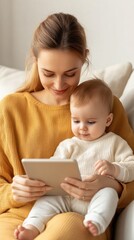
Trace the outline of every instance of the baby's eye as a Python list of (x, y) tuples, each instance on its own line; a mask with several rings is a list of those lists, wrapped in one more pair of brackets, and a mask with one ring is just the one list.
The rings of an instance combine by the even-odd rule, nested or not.
[(81, 121), (78, 120), (74, 120), (72, 121), (77, 124)]
[(93, 121), (88, 121), (88, 124), (91, 125), (95, 124), (97, 122)]

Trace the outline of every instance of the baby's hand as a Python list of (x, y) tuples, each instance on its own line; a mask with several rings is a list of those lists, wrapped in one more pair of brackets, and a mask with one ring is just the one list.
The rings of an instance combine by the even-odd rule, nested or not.
[(113, 177), (117, 177), (115, 176), (116, 174), (116, 166), (110, 162), (109, 162), (106, 160), (98, 160), (95, 164), (95, 173), (99, 174), (100, 175), (109, 175)]

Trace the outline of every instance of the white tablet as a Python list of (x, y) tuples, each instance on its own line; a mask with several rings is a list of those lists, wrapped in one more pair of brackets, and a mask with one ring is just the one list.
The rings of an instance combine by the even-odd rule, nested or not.
[(43, 181), (48, 185), (53, 187), (53, 189), (48, 192), (47, 195), (67, 195), (67, 193), (60, 187), (60, 183), (64, 182), (64, 180), (66, 177), (70, 177), (78, 179), (81, 179), (79, 170), (78, 165), (76, 160), (69, 159), (65, 159), (65, 160), (55, 158), (45, 159), (28, 159), (24, 158), (26, 159), (22, 159), (22, 163), (24, 167), (24, 169), (29, 178), (34, 179), (42, 180)]

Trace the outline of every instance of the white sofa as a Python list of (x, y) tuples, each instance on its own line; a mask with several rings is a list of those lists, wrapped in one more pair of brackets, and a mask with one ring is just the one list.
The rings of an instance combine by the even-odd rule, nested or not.
[[(107, 82), (113, 91), (114, 94), (118, 97), (119, 97), (125, 108), (128, 115), (128, 118), (131, 125), (134, 130), (134, 73), (132, 64), (130, 62), (126, 62), (126, 63), (117, 64), (112, 66), (110, 66), (104, 69), (98, 70), (93, 72), (92, 75), (100, 78)], [(24, 81), (25, 77), (25, 73), (22, 71), (14, 69), (9, 68), (4, 66), (0, 66), (0, 99), (1, 99), (6, 95), (15, 91)], [(114, 240), (134, 240), (134, 201), (132, 201), (128, 206), (121, 214), (119, 218), (117, 219), (115, 235)], [(88, 75), (81, 77), (81, 81), (85, 81), (84, 80), (89, 78)]]

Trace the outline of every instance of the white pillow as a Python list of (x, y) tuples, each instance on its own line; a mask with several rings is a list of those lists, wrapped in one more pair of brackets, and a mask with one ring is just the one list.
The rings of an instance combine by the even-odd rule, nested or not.
[(115, 96), (118, 96), (116, 97), (120, 98), (126, 85), (129, 78), (132, 72), (132, 64), (129, 62), (125, 62), (127, 63), (123, 63), (110, 66), (105, 68), (105, 69), (94, 71), (93, 75), (94, 74), (97, 77), (105, 81), (109, 86), (112, 90)]
[(130, 124), (134, 130), (134, 70), (130, 77), (127, 83), (123, 93), (120, 99), (127, 113)]
[(25, 75), (24, 71), (22, 71), (10, 68), (4, 66), (0, 66), (0, 99), (1, 99), (8, 94), (11, 93), (15, 92), (17, 89), (18, 88), (21, 86), (25, 79)]

